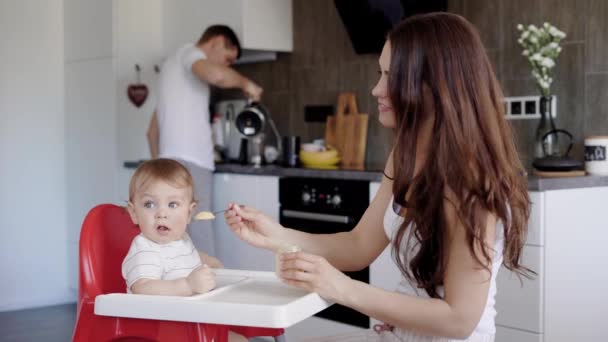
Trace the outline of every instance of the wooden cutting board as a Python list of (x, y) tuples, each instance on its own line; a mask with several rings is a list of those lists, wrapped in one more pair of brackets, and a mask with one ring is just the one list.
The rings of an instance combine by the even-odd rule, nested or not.
[(368, 115), (358, 112), (355, 95), (352, 93), (340, 93), (338, 99), (336, 116), (328, 116), (326, 123), (325, 139), (327, 144), (335, 147), (340, 154), (342, 161), (341, 163), (343, 167), (356, 168), (362, 168), (364, 164), (367, 139), (368, 121)]
[(533, 171), (534, 175), (538, 176), (539, 177), (550, 177), (554, 178), (569, 177), (576, 177), (585, 176), (586, 174), (587, 173), (583, 170), (565, 171), (542, 171), (535, 169)]

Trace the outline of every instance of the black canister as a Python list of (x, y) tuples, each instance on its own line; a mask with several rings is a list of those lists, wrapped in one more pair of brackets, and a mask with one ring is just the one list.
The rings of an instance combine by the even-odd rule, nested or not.
[(283, 159), (283, 165), (287, 167), (298, 167), (300, 164), (299, 156), (300, 146), (300, 136), (284, 136), (282, 141)]
[(249, 160), (248, 159), (249, 154), (248, 151), (248, 139), (244, 138), (242, 138), (240, 144), (240, 148), (239, 152), (238, 163), (242, 164), (243, 165), (248, 164)]

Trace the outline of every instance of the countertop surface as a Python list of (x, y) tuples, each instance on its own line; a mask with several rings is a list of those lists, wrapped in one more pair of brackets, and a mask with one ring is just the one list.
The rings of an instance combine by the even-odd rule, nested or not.
[(264, 175), (287, 177), (299, 177), (324, 178), (376, 181), (380, 181), (382, 177), (382, 173), (383, 167), (379, 165), (374, 166), (368, 165), (360, 169), (319, 169), (282, 167), (277, 165), (267, 165), (259, 167), (255, 167), (251, 165), (229, 164), (217, 164), (215, 173), (236, 173), (241, 174)]
[[(291, 177), (302, 177), (344, 179), (375, 181), (381, 181), (382, 175), (383, 165), (367, 165), (361, 169), (337, 169), (333, 170), (300, 168), (289, 168), (276, 165), (265, 165), (257, 168), (251, 165), (245, 165), (228, 163), (226, 164), (217, 164), (215, 173), (227, 173), (268, 176)], [(591, 176), (591, 175), (576, 177), (552, 178), (547, 178), (530, 175), (528, 179), (528, 189), (531, 191), (545, 191), (569, 189), (597, 187), (608, 187), (608, 176)], [(127, 168), (136, 168), (142, 161), (126, 161), (123, 165)]]
[[(361, 180), (376, 181), (381, 181), (383, 166), (379, 165), (366, 165), (364, 169), (360, 170), (345, 169), (331, 170), (312, 169), (302, 168), (286, 168), (275, 165), (264, 166), (257, 168), (250, 165), (228, 164), (218, 164), (216, 167), (216, 173), (230, 173), (279, 176), (331, 178)], [(591, 176), (591, 175), (576, 177), (550, 178), (531, 175), (528, 178), (528, 191), (544, 191), (583, 188), (608, 186), (608, 176)]]
[(528, 187), (529, 191), (541, 191), (560, 190), (581, 188), (602, 187), (608, 187), (608, 176), (594, 176), (590, 175), (575, 177), (568, 177), (556, 178), (540, 177), (532, 175), (528, 179)]

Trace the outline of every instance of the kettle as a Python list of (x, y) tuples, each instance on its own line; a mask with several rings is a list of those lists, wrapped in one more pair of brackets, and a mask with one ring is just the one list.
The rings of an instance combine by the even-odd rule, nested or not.
[[(572, 147), (573, 135), (569, 132), (562, 129), (555, 129), (544, 134), (541, 140), (543, 142), (542, 146), (545, 157), (535, 159), (532, 164), (534, 168), (540, 171), (554, 171), (552, 172), (579, 170), (583, 167), (582, 162), (568, 156)], [(545, 147), (545, 142), (551, 141), (556, 142), (560, 139), (558, 134), (563, 134), (568, 138), (567, 142), (568, 142), (565, 153), (559, 153), (549, 154)]]
[(236, 115), (235, 121), (235, 125), (238, 131), (243, 135), (249, 138), (253, 138), (261, 134), (264, 130), (267, 122), (268, 122), (276, 138), (276, 145), (279, 155), (281, 155), (282, 149), (281, 150), (280, 136), (274, 122), (270, 116), (268, 111), (261, 103), (257, 102), (249, 101), (247, 105)]

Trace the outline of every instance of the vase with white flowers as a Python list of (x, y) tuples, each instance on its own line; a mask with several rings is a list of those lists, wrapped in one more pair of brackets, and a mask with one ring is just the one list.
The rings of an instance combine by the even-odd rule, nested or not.
[(541, 117), (536, 132), (536, 138), (535, 157), (538, 158), (555, 155), (559, 153), (558, 148), (557, 136), (550, 135), (550, 132), (555, 131), (555, 126), (553, 122), (552, 107), (553, 96), (551, 94), (550, 88), (553, 81), (552, 75), (556, 64), (556, 60), (562, 49), (559, 44), (566, 36), (566, 34), (550, 24), (546, 22), (540, 27), (533, 25), (525, 26), (521, 24), (517, 25), (517, 29), (521, 32), (518, 42), (524, 49), (522, 53), (528, 60), (532, 68), (532, 74), (541, 93), (540, 110)]

